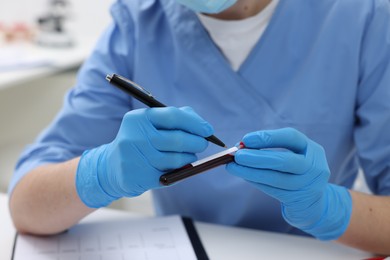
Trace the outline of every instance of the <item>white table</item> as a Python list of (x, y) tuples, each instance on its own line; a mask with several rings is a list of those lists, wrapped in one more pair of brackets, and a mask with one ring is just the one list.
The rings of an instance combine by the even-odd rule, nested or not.
[[(321, 242), (314, 239), (255, 230), (195, 222), (196, 229), (197, 229), (204, 246), (211, 260), (217, 259), (230, 260), (245, 259), (245, 260), (258, 259), (314, 259), (318, 260), (323, 259), (341, 259), (345, 260), (350, 259), (365, 259), (371, 256), (364, 252), (342, 246), (333, 242)], [(14, 241), (15, 231), (9, 213), (8, 206), (8, 197), (4, 194), (0, 194), (0, 248), (1, 252), (0, 256), (0, 260), (10, 259)], [(90, 222), (128, 218), (135, 217), (137, 214), (132, 213), (107, 209), (100, 209), (85, 218), (82, 222)]]

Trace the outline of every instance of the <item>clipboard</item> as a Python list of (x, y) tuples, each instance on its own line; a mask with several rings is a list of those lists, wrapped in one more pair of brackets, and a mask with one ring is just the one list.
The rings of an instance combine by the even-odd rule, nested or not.
[(159, 260), (187, 259), (210, 260), (204, 248), (197, 231), (191, 218), (178, 216), (132, 218), (127, 220), (94, 222), (95, 223), (83, 223), (76, 225), (63, 233), (51, 236), (33, 236), (20, 234), (16, 233), (12, 255), (12, 260), (28, 259), (32, 260), (45, 259), (78, 259), (82, 260), (86, 259), (90, 260), (95, 259), (146, 259), (150, 260), (154, 259)]

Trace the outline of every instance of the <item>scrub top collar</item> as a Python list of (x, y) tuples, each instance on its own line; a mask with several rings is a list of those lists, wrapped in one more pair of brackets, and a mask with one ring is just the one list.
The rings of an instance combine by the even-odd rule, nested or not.
[[(275, 25), (276, 21), (281, 14), (285, 4), (286, 0), (280, 0), (272, 17), (262, 37), (256, 44), (246, 59), (237, 71), (234, 71), (227, 60), (213, 41), (205, 29), (194, 11), (171, 0), (160, 0), (167, 3), (162, 5), (165, 9), (168, 18), (171, 22), (175, 31), (181, 40), (180, 44), (191, 53), (199, 58), (200, 61), (204, 63), (204, 66), (221, 67), (225, 70), (224, 73), (233, 74), (238, 76), (244, 72), (247, 66), (250, 66), (252, 60), (263, 48), (263, 42), (267, 40), (268, 35)], [(209, 55), (205, 55), (205, 52), (209, 52)], [(204, 57), (209, 57), (206, 61)]]

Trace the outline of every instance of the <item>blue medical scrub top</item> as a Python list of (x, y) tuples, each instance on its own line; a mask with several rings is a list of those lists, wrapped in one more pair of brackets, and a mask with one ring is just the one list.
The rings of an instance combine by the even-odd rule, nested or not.
[[(90, 57), (80, 69), (76, 86), (67, 93), (62, 109), (54, 121), (21, 156), (10, 186), (10, 192), (19, 180), (34, 167), (46, 163), (61, 162), (81, 155), (83, 151), (110, 142), (115, 138), (123, 116), (128, 110), (146, 107), (105, 81), (105, 74), (118, 73), (130, 78), (152, 92), (161, 102), (175, 106), (191, 106), (215, 127), (215, 134), (229, 146), (235, 145), (245, 134), (256, 130), (294, 127), (324, 147), (331, 172), (330, 182), (350, 188), (354, 182), (359, 167), (363, 167), (369, 187), (375, 194), (390, 195), (390, 10), (388, 0), (325, 0), (321, 1), (303, 0), (281, 0), (264, 34), (237, 72), (233, 70), (192, 11), (172, 0), (118, 0), (112, 7), (113, 24), (102, 35)], [(172, 187), (157, 189), (153, 193), (157, 214), (181, 214), (202, 221), (281, 232), (300, 233), (283, 220), (279, 203), (255, 188), (249, 183), (228, 173), (223, 166), (180, 182)], [(198, 156), (202, 158), (222, 149), (210, 143), (207, 150)]]

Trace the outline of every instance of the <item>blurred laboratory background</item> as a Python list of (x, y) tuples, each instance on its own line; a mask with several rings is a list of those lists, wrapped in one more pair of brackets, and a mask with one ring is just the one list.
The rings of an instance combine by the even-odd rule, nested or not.
[[(111, 21), (109, 10), (112, 0), (1, 0), (0, 5), (0, 193), (6, 193), (7, 189), (15, 164), (20, 153), (49, 123), (60, 109), (65, 92), (75, 84), (77, 70), (91, 51), (100, 34)], [(110, 207), (134, 211), (149, 215), (153, 214), (150, 194), (146, 193), (138, 198), (122, 200), (115, 203)]]

